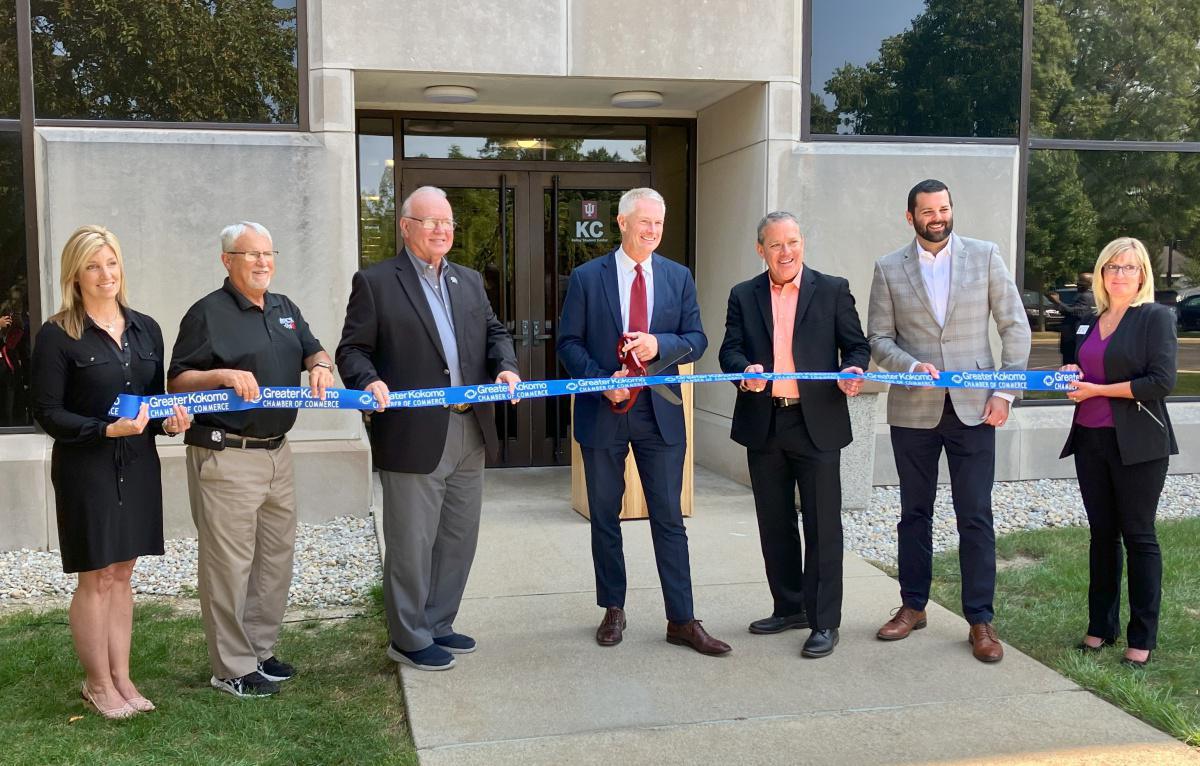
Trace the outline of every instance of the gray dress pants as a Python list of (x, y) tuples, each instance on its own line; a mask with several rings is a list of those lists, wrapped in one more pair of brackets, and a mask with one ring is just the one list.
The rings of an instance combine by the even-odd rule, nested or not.
[(451, 413), (442, 459), (431, 474), (416, 474), (379, 470), (383, 493), (383, 530), (386, 550), (384, 564), (384, 599), (390, 638), (401, 651), (418, 651), (431, 645), (434, 638), (451, 634), (477, 547), (485, 457), (483, 438), (474, 415)]

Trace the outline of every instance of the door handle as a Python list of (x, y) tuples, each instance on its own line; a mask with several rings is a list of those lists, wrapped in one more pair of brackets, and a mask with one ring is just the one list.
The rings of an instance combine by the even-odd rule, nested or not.
[(523, 346), (527, 347), (533, 344), (530, 321), (528, 320), (520, 320), (520, 341)]
[(545, 341), (552, 339), (553, 335), (550, 331), (552, 328), (552, 323), (549, 319), (544, 321), (544, 325), (545, 333), (542, 332), (543, 324), (543, 320), (533, 320), (532, 325), (531, 339), (532, 345), (540, 345)]

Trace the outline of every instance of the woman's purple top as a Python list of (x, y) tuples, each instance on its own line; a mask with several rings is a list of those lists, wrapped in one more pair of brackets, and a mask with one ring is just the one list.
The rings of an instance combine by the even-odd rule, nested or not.
[[(1078, 351), (1078, 363), (1084, 374), (1084, 380), (1096, 384), (1107, 384), (1103, 361), (1105, 352), (1112, 335), (1102, 339), (1099, 327), (1095, 327)], [(1075, 422), (1081, 426), (1091, 428), (1115, 427), (1109, 397), (1094, 396), (1078, 404), (1075, 415)]]

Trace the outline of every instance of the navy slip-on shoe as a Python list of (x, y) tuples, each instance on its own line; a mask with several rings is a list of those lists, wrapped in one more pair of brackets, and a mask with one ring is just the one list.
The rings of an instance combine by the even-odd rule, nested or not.
[(446, 636), (436, 637), (433, 639), (436, 645), (453, 654), (465, 654), (475, 651), (477, 644), (476, 640), (469, 636), (458, 633), (452, 633)]
[(436, 671), (447, 670), (455, 666), (455, 659), (450, 653), (438, 646), (433, 644), (420, 650), (408, 652), (399, 649), (394, 643), (390, 643), (387, 652), (387, 656), (394, 661), (425, 671)]

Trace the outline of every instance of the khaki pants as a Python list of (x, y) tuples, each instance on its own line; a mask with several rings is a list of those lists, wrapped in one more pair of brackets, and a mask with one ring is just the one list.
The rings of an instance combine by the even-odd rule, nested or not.
[(296, 525), (294, 481), (291, 448), (286, 442), (277, 450), (227, 448), (220, 452), (192, 446), (187, 447), (187, 473), (192, 515), (199, 535), (198, 580), (200, 602), (211, 666), (217, 678), (236, 678), (256, 671), (259, 662), (272, 656), (284, 613), (292, 574)]

